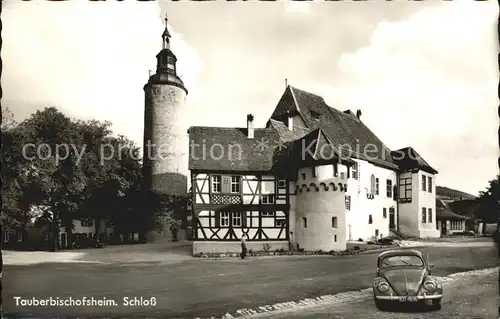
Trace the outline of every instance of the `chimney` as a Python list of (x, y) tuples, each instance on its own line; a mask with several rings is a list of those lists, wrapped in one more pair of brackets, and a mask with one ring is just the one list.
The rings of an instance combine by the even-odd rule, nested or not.
[(254, 117), (252, 114), (248, 114), (247, 117), (247, 136), (249, 139), (253, 139), (254, 137), (254, 122), (253, 124)]
[(360, 118), (362, 114), (361, 110), (358, 109), (356, 112), (356, 117), (359, 119)]

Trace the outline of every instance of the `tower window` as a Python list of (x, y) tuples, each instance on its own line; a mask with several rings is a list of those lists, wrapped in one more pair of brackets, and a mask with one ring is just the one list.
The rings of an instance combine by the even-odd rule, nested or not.
[(332, 228), (337, 228), (337, 217), (332, 217)]

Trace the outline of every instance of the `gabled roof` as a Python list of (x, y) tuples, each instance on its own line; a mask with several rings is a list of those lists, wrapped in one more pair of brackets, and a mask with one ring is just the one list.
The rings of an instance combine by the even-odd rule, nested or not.
[[(276, 171), (289, 170), (307, 162), (311, 162), (336, 160), (339, 156), (333, 145), (321, 129), (291, 131), (282, 123), (270, 119), (266, 128), (254, 128), (254, 138), (248, 138), (246, 128), (201, 127), (197, 126), (192, 127), (188, 130), (190, 138), (189, 170), (236, 171)], [(343, 164), (348, 164), (352, 161), (345, 159)]]
[[(326, 104), (323, 98), (317, 95), (289, 86), (288, 86), (273, 113), (271, 118), (282, 122), (288, 115), (299, 115), (310, 130), (321, 128), (325, 135), (339, 150), (344, 157), (352, 156), (391, 169), (398, 169), (397, 165), (393, 161), (389, 149), (383, 143), (361, 120), (351, 113), (346, 113), (333, 108)], [(367, 145), (374, 145), (369, 148), (374, 151), (367, 154), (358, 153), (357, 150), (364, 150)]]
[[(309, 161), (321, 161), (341, 158), (346, 164), (352, 163), (351, 156), (393, 170), (400, 170), (399, 164), (403, 164), (403, 168), (415, 166), (415, 164), (402, 161), (394, 162), (393, 154), (373, 132), (355, 115), (351, 112), (342, 112), (327, 105), (322, 97), (293, 87), (288, 85), (265, 128), (254, 128), (254, 138), (247, 138), (247, 128), (201, 127), (197, 126), (189, 128), (190, 146), (189, 170), (248, 171), (268, 171), (289, 168), (300, 162)], [(288, 117), (296, 115), (300, 117), (306, 127), (294, 126), (294, 130), (290, 131), (284, 123)], [(418, 164), (422, 167), (435, 171), (419, 156)], [(306, 158), (301, 158), (304, 150), (303, 144), (307, 147)], [(365, 155), (362, 150), (367, 150)]]
[(280, 139), (279, 136), (274, 128), (254, 128), (254, 138), (251, 139), (247, 137), (247, 128), (205, 127), (195, 126), (189, 128), (190, 147), (189, 166), (189, 170), (209, 170), (232, 171), (268, 171), (273, 169), (274, 165), (275, 146)]
[(393, 160), (399, 166), (400, 170), (404, 171), (414, 169), (419, 169), (432, 174), (437, 174), (438, 172), (433, 168), (411, 147), (407, 147), (391, 152)]
[(465, 216), (463, 216), (452, 211), (451, 207), (446, 203), (440, 199), (436, 199), (436, 219), (439, 220), (462, 220), (469, 219)]

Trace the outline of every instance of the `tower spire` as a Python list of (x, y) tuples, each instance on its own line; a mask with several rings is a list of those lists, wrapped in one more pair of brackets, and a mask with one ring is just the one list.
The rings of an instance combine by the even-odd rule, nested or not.
[(162, 49), (170, 49), (170, 38), (171, 36), (168, 30), (168, 16), (166, 12), (165, 17), (165, 29), (162, 35)]
[(182, 89), (187, 95), (187, 90), (185, 89), (184, 84), (177, 74), (176, 70), (176, 66), (177, 58), (170, 48), (170, 41), (171, 35), (168, 28), (168, 17), (165, 13), (165, 27), (162, 36), (163, 41), (162, 44), (162, 48), (156, 56), (157, 63), (156, 72), (154, 75), (151, 75), (148, 81), (149, 84), (154, 83), (158, 84), (158, 83), (171, 85), (176, 86)]

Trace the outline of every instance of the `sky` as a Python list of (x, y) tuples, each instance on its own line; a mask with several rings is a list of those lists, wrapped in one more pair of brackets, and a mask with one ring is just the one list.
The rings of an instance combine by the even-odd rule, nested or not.
[(256, 127), (265, 125), (285, 88), (285, 79), (294, 87), (323, 96), (329, 105), (340, 110), (362, 110), (362, 120), (391, 150), (411, 146), (438, 171), (437, 184), (477, 195), (497, 173), (498, 143), (497, 88), (499, 75), (496, 56), (498, 51), (496, 28), (499, 6), (492, 1), (318, 2), (186, 2), (151, 1), (95, 2), (73, 0), (64, 2), (30, 1), (4, 2), (2, 15), (3, 105), (11, 109), (18, 121), (47, 106), (55, 106), (70, 117), (112, 121), (114, 131), (142, 144), (144, 101), (143, 87), (148, 78), (149, 70), (155, 70), (155, 56), (160, 49), (166, 11), (172, 38), (172, 48), (178, 59), (177, 68), (188, 90), (184, 126), (212, 126), (245, 127), (247, 113), (255, 114)]

